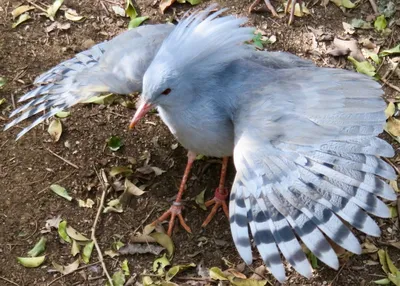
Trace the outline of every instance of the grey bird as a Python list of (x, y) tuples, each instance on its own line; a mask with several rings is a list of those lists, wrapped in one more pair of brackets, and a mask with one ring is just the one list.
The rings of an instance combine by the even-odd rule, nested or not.
[[(380, 158), (394, 156), (392, 146), (376, 136), (383, 131), (385, 103), (381, 97), (382, 91), (379, 84), (366, 76), (345, 70), (322, 68), (288, 54), (256, 53), (243, 43), (253, 38), (253, 28), (243, 27), (247, 19), (230, 16), (219, 17), (225, 9), (209, 14), (216, 7), (212, 5), (204, 11), (197, 11), (183, 20), (174, 28), (159, 26), (160, 33), (165, 33), (165, 40), (142, 38), (149, 45), (157, 46), (149, 54), (141, 54), (146, 60), (140, 61), (131, 50), (135, 43), (128, 32), (107, 43), (98, 45), (71, 60), (72, 69), (64, 63), (40, 77), (38, 81), (56, 81), (36, 89), (21, 99), (32, 98), (46, 92), (12, 114), (32, 108), (6, 126), (7, 129), (39, 111), (52, 106), (57, 107), (38, 119), (22, 133), (62, 109), (98, 92), (106, 91), (128, 93), (134, 88), (141, 89), (140, 105), (131, 122), (131, 128), (153, 107), (157, 109), (163, 121), (184, 147), (189, 150), (188, 162), (182, 182), (186, 180), (195, 154), (220, 157), (226, 158), (233, 155), (236, 173), (229, 200), (229, 213), (232, 237), (240, 255), (248, 265), (253, 261), (251, 237), (266, 266), (281, 283), (286, 277), (281, 255), (303, 276), (311, 278), (312, 270), (300, 244), (299, 239), (323, 262), (334, 269), (338, 269), (338, 259), (326, 237), (350, 252), (361, 254), (361, 248), (357, 239), (343, 221), (368, 235), (380, 236), (380, 228), (367, 213), (380, 217), (389, 217), (389, 209), (378, 197), (393, 200), (397, 197), (392, 189), (383, 179), (396, 179), (393, 168)], [(181, 197), (184, 189), (181, 185), (176, 202), (157, 222), (171, 216), (170, 227), (177, 216), (183, 226), (187, 227), (181, 215)], [(223, 181), (222, 177), (214, 202), (221, 205)], [(135, 78), (137, 68), (144, 72)], [(152, 26), (136, 30), (143, 32)]]

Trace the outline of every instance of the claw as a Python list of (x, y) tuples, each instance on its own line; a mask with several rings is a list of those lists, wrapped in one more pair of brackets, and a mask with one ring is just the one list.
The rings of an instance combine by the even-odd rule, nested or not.
[(217, 188), (215, 192), (214, 198), (206, 202), (205, 201), (205, 206), (208, 207), (212, 205), (214, 205), (211, 211), (201, 226), (202, 227), (206, 227), (210, 222), (217, 212), (220, 207), (222, 207), (223, 211), (225, 214), (227, 218), (229, 218), (229, 214), (228, 207), (226, 200), (228, 198), (229, 194), (228, 190), (225, 187), (221, 192), (219, 188)]
[(168, 211), (167, 211), (157, 219), (151, 223), (153, 226), (164, 221), (165, 220), (169, 217), (170, 217), (168, 230), (167, 232), (168, 236), (171, 236), (175, 223), (175, 218), (178, 217), (179, 222), (182, 227), (189, 233), (193, 233), (192, 232), (190, 228), (186, 223), (181, 213), (183, 208), (182, 204), (179, 202), (174, 202), (173, 204)]

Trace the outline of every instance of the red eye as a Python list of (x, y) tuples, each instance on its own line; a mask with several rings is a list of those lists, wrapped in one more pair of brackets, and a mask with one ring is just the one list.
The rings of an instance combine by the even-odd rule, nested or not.
[(162, 92), (163, 95), (167, 95), (172, 91), (170, 90), (172, 89), (168, 88)]

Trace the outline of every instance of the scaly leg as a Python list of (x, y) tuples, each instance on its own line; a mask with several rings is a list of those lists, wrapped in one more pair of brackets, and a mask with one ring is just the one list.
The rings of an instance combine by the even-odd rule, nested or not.
[(187, 157), (188, 155), (188, 160), (180, 186), (176, 199), (173, 204), (168, 211), (167, 211), (152, 223), (153, 226), (165, 220), (170, 217), (169, 225), (167, 233), (170, 237), (172, 235), (172, 231), (175, 223), (175, 218), (177, 217), (181, 225), (187, 232), (192, 233), (190, 228), (185, 222), (183, 217), (181, 213), (183, 208), (181, 201), (183, 193), (185, 189), (185, 186), (189, 176), (190, 171), (194, 161), (195, 161), (196, 155), (194, 152), (189, 151)]
[[(290, 26), (294, 19), (295, 7), (296, 3), (299, 3), (300, 7), (300, 12), (303, 13), (302, 4), (302, 0), (288, 0), (287, 3), (285, 10), (285, 13), (288, 13), (289, 8), (291, 5), (290, 18), (289, 16), (288, 26), (289, 24)], [(275, 17), (279, 15), (277, 13), (276, 11), (272, 5), (269, 0), (264, 0), (265, 3), (267, 7)], [(249, 9), (249, 13), (251, 13), (254, 9), (254, 7), (262, 0), (256, 0), (250, 5)]]
[[(269, 0), (264, 0), (265, 3), (267, 7), (273, 15), (273, 16), (277, 17), (278, 15), (276, 11), (272, 5)], [(249, 13), (251, 13), (254, 9), (254, 7), (262, 0), (256, 0), (250, 5), (249, 9)]]
[(219, 187), (215, 190), (215, 194), (213, 199), (210, 200), (205, 203), (205, 206), (208, 207), (214, 204), (214, 206), (205, 221), (203, 222), (202, 227), (203, 227), (207, 226), (214, 216), (219, 208), (222, 207), (223, 210), (228, 219), (229, 215), (228, 206), (226, 202), (226, 201), (229, 195), (229, 191), (225, 188), (225, 184), (226, 174), (229, 158), (230, 157), (224, 157), (222, 161), (221, 175), (220, 178)]

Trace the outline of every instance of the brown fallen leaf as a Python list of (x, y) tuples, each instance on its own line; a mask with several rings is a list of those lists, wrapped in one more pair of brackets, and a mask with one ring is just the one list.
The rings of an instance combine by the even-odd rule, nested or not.
[(361, 51), (358, 47), (357, 42), (356, 40), (341, 40), (337, 38), (335, 38), (333, 42), (334, 46), (338, 49), (345, 50), (349, 49), (351, 51), (350, 52), (349, 56), (353, 57), (355, 59), (360, 62), (365, 61), (365, 59)]
[(327, 55), (328, 54), (334, 57), (344, 56), (348, 56), (350, 54), (351, 50), (349, 49), (341, 49), (335, 48), (337, 49), (330, 49), (327, 51)]
[(160, 4), (159, 5), (160, 9), (162, 14), (164, 14), (164, 11), (173, 4), (176, 0), (162, 0)]
[(159, 255), (165, 248), (157, 245), (141, 244), (126, 244), (118, 250), (118, 253), (123, 255), (130, 254), (137, 254), (151, 253), (155, 255)]

